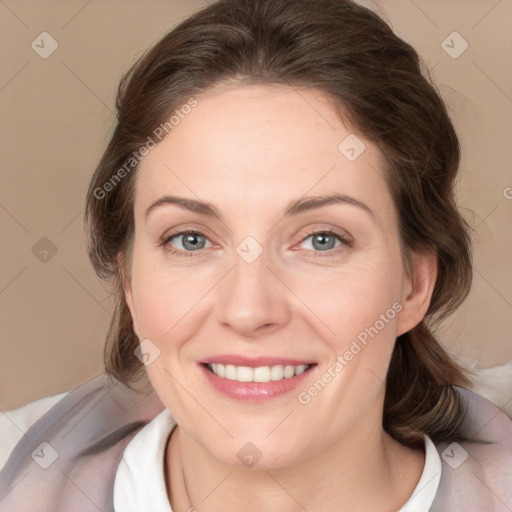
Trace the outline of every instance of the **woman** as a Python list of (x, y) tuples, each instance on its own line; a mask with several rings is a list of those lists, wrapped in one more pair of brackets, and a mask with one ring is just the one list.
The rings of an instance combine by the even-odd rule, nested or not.
[[(472, 281), (469, 230), (455, 207), (453, 188), (460, 157), (458, 140), (443, 103), (433, 86), (421, 75), (417, 53), (372, 12), (347, 0), (220, 0), (187, 19), (156, 44), (125, 76), (118, 91), (118, 125), (92, 180), (87, 200), (90, 257), (99, 276), (113, 281), (118, 303), (105, 348), (106, 373), (72, 391), (38, 421), (17, 445), (1, 475), (0, 510), (69, 510), (162, 511), (271, 510), (346, 511), (509, 510), (512, 505), (510, 490), (512, 422), (491, 403), (464, 389), (469, 378), (436, 341), (430, 329), (464, 300)], [(147, 373), (151, 385), (143, 389), (131, 388)]]

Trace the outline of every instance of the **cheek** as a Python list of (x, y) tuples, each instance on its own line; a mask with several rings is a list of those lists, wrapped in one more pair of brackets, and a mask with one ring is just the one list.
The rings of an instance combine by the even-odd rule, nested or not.
[(137, 325), (141, 336), (152, 339), (157, 343), (183, 332), (203, 309), (204, 305), (202, 299), (212, 286), (212, 272), (202, 268), (187, 269), (183, 268), (173, 268), (167, 265), (160, 259), (150, 257), (141, 251), (141, 255), (135, 255), (132, 269), (132, 287)]
[(384, 335), (394, 336), (400, 297), (400, 283), (401, 267), (393, 258), (376, 262), (363, 262), (335, 270), (331, 269), (324, 272), (315, 272), (314, 275), (297, 277), (292, 287), (318, 320), (325, 325), (322, 329), (333, 348), (338, 352), (361, 333), (364, 339), (365, 330), (377, 324), (377, 329)]

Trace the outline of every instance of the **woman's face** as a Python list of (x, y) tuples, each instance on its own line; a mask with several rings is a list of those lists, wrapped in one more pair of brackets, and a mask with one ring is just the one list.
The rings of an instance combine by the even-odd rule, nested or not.
[(144, 159), (138, 171), (135, 198), (135, 235), (130, 277), (125, 283), (126, 295), (154, 389), (178, 423), (180, 431), (218, 461), (239, 466), (279, 467), (303, 460), (336, 444), (339, 439), (361, 440), (380, 432), (386, 373), (396, 336), (413, 327), (422, 318), (429, 300), (414, 302), (414, 282), (405, 275), (400, 252), (397, 216), (383, 176), (382, 158), (376, 147), (341, 122), (326, 99), (318, 91), (263, 85), (217, 88), (196, 98), (196, 105)]

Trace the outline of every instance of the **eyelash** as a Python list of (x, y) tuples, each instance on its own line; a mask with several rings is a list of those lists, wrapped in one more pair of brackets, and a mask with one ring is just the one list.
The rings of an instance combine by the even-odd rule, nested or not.
[[(352, 247), (353, 245), (353, 241), (345, 236), (333, 230), (319, 229), (321, 230), (314, 230), (308, 231), (304, 237), (298, 243), (302, 243), (310, 237), (319, 234), (326, 234), (334, 237), (342, 243), (342, 245), (327, 251), (313, 251), (314, 257), (324, 257), (331, 256), (338, 253), (343, 246)], [(166, 246), (172, 240), (182, 235), (199, 235), (207, 238), (204, 234), (198, 231), (190, 229), (185, 229), (166, 236), (162, 237), (158, 245), (163, 246), (166, 251), (175, 255), (189, 257), (198, 256), (201, 250), (193, 251), (181, 251)], [(302, 249), (301, 251), (305, 251), (309, 252), (311, 251)]]

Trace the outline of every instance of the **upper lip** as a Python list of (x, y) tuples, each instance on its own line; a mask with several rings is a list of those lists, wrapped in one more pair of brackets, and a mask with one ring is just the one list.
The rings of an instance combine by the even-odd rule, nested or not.
[(231, 364), (237, 366), (255, 367), (283, 365), (284, 366), (289, 365), (294, 366), (314, 364), (312, 360), (302, 360), (290, 358), (274, 357), (267, 356), (249, 357), (240, 355), (228, 354), (223, 355), (218, 355), (209, 357), (201, 362), (204, 364), (212, 363), (213, 364)]

